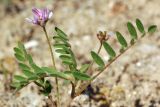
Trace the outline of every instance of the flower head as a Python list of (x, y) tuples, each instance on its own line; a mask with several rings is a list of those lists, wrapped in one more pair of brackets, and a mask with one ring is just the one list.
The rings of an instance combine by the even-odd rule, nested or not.
[(97, 38), (101, 41), (99, 42), (106, 41), (110, 38), (110, 37), (114, 35), (114, 33), (112, 32), (108, 32), (108, 34), (105, 30), (104, 32), (100, 31), (99, 32), (97, 35)]
[(53, 14), (50, 10), (46, 8), (42, 9), (33, 8), (32, 10), (34, 18), (35, 19), (26, 18), (27, 21), (34, 24), (39, 25), (43, 27), (45, 26), (47, 21), (50, 19)]

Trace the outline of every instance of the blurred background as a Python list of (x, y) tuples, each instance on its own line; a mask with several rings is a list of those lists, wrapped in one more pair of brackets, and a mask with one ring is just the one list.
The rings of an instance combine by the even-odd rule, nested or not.
[[(48, 47), (44, 33), (40, 27), (26, 22), (25, 17), (33, 18), (31, 9), (34, 7), (41, 8), (46, 7), (53, 11), (53, 17), (47, 22), (47, 32), (48, 32), (52, 42), (53, 42), (52, 38), (54, 35), (54, 27), (57, 26), (63, 30), (68, 36), (72, 45), (72, 48), (78, 60), (79, 64), (91, 62), (90, 51), (93, 50), (97, 51), (99, 44), (96, 35), (99, 30), (109, 32), (120, 31), (129, 42), (130, 38), (126, 25), (127, 21), (135, 22), (135, 18), (139, 18), (144, 24), (145, 28), (152, 24), (160, 25), (160, 0), (0, 0), (0, 73), (0, 107), (48, 107), (50, 104), (46, 97), (40, 94), (38, 88), (35, 84), (31, 84), (24, 88), (17, 95), (12, 95), (14, 90), (10, 86), (14, 74), (19, 74), (21, 73), (14, 55), (13, 49), (19, 41), (23, 42), (27, 48), (28, 51), (32, 54), (34, 59), (37, 64), (45, 66), (51, 66), (50, 55), (48, 51)], [(160, 32), (158, 31), (154, 34), (148, 36), (141, 40), (126, 53), (119, 58), (116, 62), (112, 64), (110, 68), (96, 79), (91, 86), (93, 90), (97, 90), (90, 99), (86, 94), (78, 96), (72, 103), (73, 107), (89, 107), (90, 103), (94, 107), (160, 107)], [(64, 105), (67, 100), (68, 91), (63, 87), (61, 87), (61, 93), (63, 96), (62, 105)], [(118, 51), (119, 45), (116, 40), (116, 38), (113, 34), (109, 42), (113, 45), (114, 49)], [(62, 70), (61, 63), (58, 59), (58, 55), (56, 56), (57, 67)], [(108, 56), (103, 49), (101, 54), (106, 61), (108, 60)], [(62, 81), (61, 85), (63, 85)]]

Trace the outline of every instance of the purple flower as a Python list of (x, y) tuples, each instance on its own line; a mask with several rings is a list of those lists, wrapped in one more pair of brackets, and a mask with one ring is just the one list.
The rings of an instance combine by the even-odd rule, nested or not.
[(26, 18), (27, 21), (34, 24), (39, 25), (43, 27), (45, 26), (47, 21), (49, 20), (47, 19), (50, 19), (53, 14), (50, 10), (46, 8), (42, 9), (33, 8), (32, 10), (34, 18), (35, 19)]

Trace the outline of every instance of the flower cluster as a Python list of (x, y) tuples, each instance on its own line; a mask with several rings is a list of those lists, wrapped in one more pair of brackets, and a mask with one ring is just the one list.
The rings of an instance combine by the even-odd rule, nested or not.
[(43, 27), (45, 26), (47, 21), (49, 20), (47, 19), (50, 19), (53, 14), (50, 10), (46, 8), (42, 9), (33, 8), (32, 10), (34, 18), (35, 19), (26, 18), (27, 21), (34, 24), (39, 25)]

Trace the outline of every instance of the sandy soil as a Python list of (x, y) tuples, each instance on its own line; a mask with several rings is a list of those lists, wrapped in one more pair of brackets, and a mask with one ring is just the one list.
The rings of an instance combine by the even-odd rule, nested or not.
[[(50, 106), (50, 104), (46, 97), (45, 97), (39, 93), (39, 89), (35, 84), (31, 84), (23, 89), (16, 95), (12, 94), (14, 90), (9, 86), (13, 74), (21, 73), (14, 57), (13, 47), (16, 46), (17, 41), (22, 41), (25, 45), (34, 43), (35, 45), (31, 46), (28, 50), (32, 54), (34, 59), (37, 64), (45, 66), (51, 66), (50, 55), (47, 50), (48, 48), (44, 35), (41, 28), (25, 22), (25, 17), (32, 17), (31, 11), (32, 7), (47, 7), (54, 11), (54, 15), (47, 25), (47, 30), (51, 38), (54, 34), (53, 30), (54, 26), (58, 26), (64, 30), (69, 36), (73, 51), (74, 51), (79, 61), (79, 64), (87, 62), (91, 60), (90, 53), (91, 50), (97, 50), (99, 44), (95, 34), (100, 30), (105, 30), (109, 32), (119, 31), (123, 33), (129, 42), (129, 37), (126, 26), (126, 22), (129, 21), (134, 22), (136, 18), (141, 19), (146, 28), (151, 24), (160, 25), (160, 0), (52, 0), (34, 0), (36, 1), (28, 0), (24, 1), (16, 0), (6, 3), (11, 0), (3, 1), (5, 2), (0, 1), (0, 38), (1, 36), (0, 45), (0, 107), (45, 107)], [(91, 98), (86, 94), (81, 95), (74, 99), (72, 103), (72, 107), (145, 107), (160, 107), (160, 34), (158, 30), (154, 35), (150, 35), (141, 40), (127, 52), (123, 55), (92, 83), (90, 89), (93, 89), (94, 93), (91, 93)], [(63, 107), (65, 102), (67, 101), (67, 95), (69, 92), (66, 88), (61, 86), (61, 93), (63, 96), (62, 103)], [(111, 43), (118, 51), (119, 45), (115, 41), (115, 36), (112, 36)], [(61, 69), (61, 65), (57, 55), (56, 57), (58, 69)], [(107, 61), (108, 57), (103, 49), (101, 54)], [(62, 81), (61, 85), (65, 85), (69, 88), (67, 84)]]

